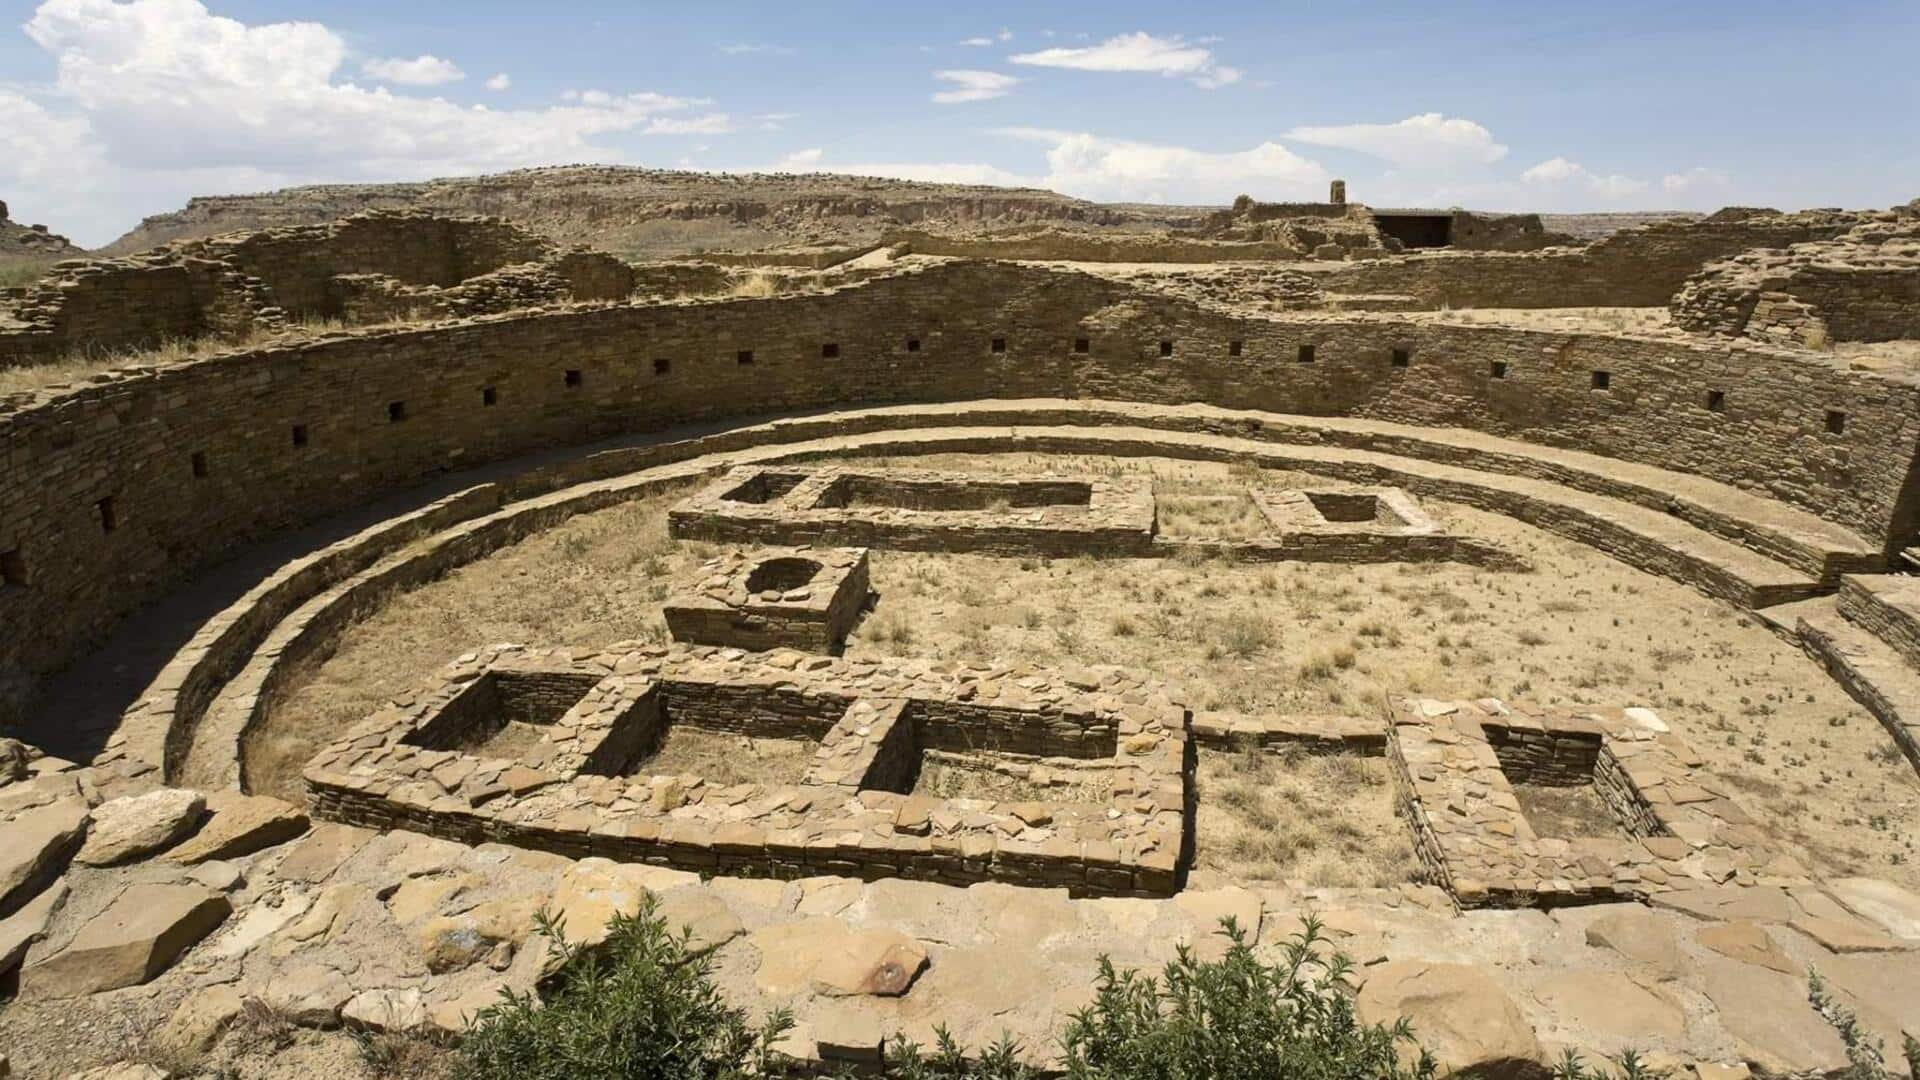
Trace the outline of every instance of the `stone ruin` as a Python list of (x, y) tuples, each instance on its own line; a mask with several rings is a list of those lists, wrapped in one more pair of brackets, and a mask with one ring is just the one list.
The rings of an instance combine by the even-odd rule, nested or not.
[(0, 331), (0, 367), (50, 359), (68, 351), (119, 351), (205, 336), (237, 339), (313, 318), (351, 324), (449, 318), (556, 304), (621, 300), (635, 291), (634, 271), (618, 258), (582, 249), (568, 250), (497, 218), (457, 217), (405, 211), (372, 211), (318, 226), (297, 226), (173, 243), (132, 257), (59, 261), (41, 282), (3, 295), (18, 329)]
[[(1600, 1055), (1640, 1046), (1684, 1080), (1844, 1074), (1846, 1050), (1805, 1001), (1812, 966), (1877, 1038), (1920, 1029), (1920, 898), (1907, 867), (1821, 864), (1689, 700), (1643, 700), (1536, 663), (1533, 691), (1586, 703), (1541, 706), (1437, 663), (1431, 690), (1341, 702), (1339, 716), (1246, 710), (1148, 671), (1018, 656), (881, 656), (856, 648), (887, 609), (887, 560), (1159, 560), (1313, 564), (1268, 577), (1303, 592), (1347, 562), (1420, 581), (1439, 560), (1468, 564), (1457, 611), (1481, 603), (1534, 556), (1473, 526), (1491, 514), (1687, 589), (1672, 648), (1708, 621), (1763, 628), (1804, 653), (1789, 690), (1843, 689), (1872, 720), (1872, 768), (1920, 772), (1920, 386), (1896, 347), (1909, 343), (1911, 207), (1877, 213), (1736, 211), (1538, 250), (1459, 250), (1464, 221), (1448, 216), (1452, 251), (1395, 253), (1383, 239), (1440, 225), (1374, 213), (1369, 258), (1147, 270), (892, 256), (806, 292), (662, 299), (717, 287), (713, 268), (643, 267), (648, 283), (497, 222), (380, 213), (68, 268), (30, 334), (103, 342), (308, 318), (408, 320), (25, 389), (0, 402), (0, 814), (0, 1001), (0, 1052), (30, 1076), (69, 1049), (6, 1040), (35, 1011), (112, 1012), (162, 1044), (207, 1050), (248, 1010), (270, 1009), (326, 1041), (343, 1028), (458, 1033), (504, 989), (537, 993), (547, 960), (525, 929), (543, 907), (589, 938), (650, 894), (744, 1008), (793, 1007), (803, 1026), (784, 1048), (808, 1068), (871, 1067), (888, 1035), (939, 1021), (976, 1047), (1008, 1029), (1043, 1055), (1102, 954), (1150, 968), (1181, 944), (1211, 954), (1228, 914), (1267, 952), (1315, 915), (1358, 963), (1364, 1017), (1410, 1016), (1449, 1066), (1540, 1076), (1560, 1045)], [(392, 599), (579, 515), (658, 497), (672, 538), (703, 547), (682, 576), (646, 585), (672, 640), (474, 645), (296, 761), (304, 805), (259, 793), (258, 748), (282, 734), (274, 706)], [(1200, 825), (1221, 795), (1198, 779), (1219, 755), (1371, 764), (1416, 879), (1370, 889), (1225, 879), (1197, 864)], [(1219, 466), (1247, 528), (1233, 537), (1184, 532), (1137, 458)], [(1246, 200), (1200, 245), (1261, 245), (1302, 221), (1357, 223), (1362, 206), (1321, 217)], [(1765, 732), (1837, 777), (1864, 765), (1776, 718)], [(1563, 312), (1588, 306), (1672, 313), (1635, 330)], [(975, 471), (915, 467), (933, 454), (1030, 458)], [(1643, 601), (1596, 589), (1577, 602), (1601, 623)], [(1178, 602), (1205, 617), (1214, 597), (1196, 588)], [(1910, 825), (1863, 822), (1858, 838)]]

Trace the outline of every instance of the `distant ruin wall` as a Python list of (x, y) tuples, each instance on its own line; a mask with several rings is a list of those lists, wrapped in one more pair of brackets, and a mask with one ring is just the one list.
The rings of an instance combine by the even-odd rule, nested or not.
[[(422, 313), (481, 313), (525, 305), (514, 298), (526, 293), (526, 303), (621, 298), (631, 292), (631, 270), (612, 256), (588, 252), (561, 253), (553, 243), (498, 219), (441, 217), (408, 212), (375, 212), (322, 225), (294, 227), (184, 242), (128, 258), (64, 262), (19, 302), (15, 316), (29, 327), (24, 333), (0, 334), (0, 367), (47, 361), (74, 349), (109, 351), (150, 347), (168, 339), (236, 335), (306, 317), (349, 318), (357, 321)], [(492, 283), (483, 280), (508, 268), (553, 263), (552, 269)], [(466, 294), (433, 295), (471, 285)]]
[(1583, 248), (1552, 248), (1536, 252), (1444, 252), (1343, 264), (1320, 272), (1323, 288), (1334, 294), (1407, 294), (1434, 308), (1538, 308), (1604, 306), (1665, 306), (1687, 278), (1709, 262), (1757, 247), (1774, 247), (1837, 236), (1858, 222), (1849, 214), (1808, 212), (1788, 215), (1759, 214), (1734, 220), (1664, 223), (1619, 232)]
[[(0, 684), (26, 685), (99, 638), (123, 615), (244, 544), (446, 471), (619, 434), (838, 405), (1025, 397), (1099, 398), (1362, 417), (1478, 430), (1686, 471), (1756, 490), (1882, 540), (1903, 529), (1920, 420), (1920, 389), (1806, 356), (1754, 347), (1397, 321), (1371, 316), (1233, 316), (1094, 276), (988, 263), (950, 263), (810, 296), (572, 310), (360, 335), (216, 357), (78, 388), (0, 400), (0, 458), (10, 467), (0, 500)], [(1707, 409), (1713, 390), (1735, 403), (1727, 412)], [(1595, 392), (1593, 372), (1608, 372), (1609, 390)]]
[(1162, 234), (1110, 235), (1057, 232), (1001, 237), (959, 237), (938, 235), (918, 230), (895, 230), (885, 235), (884, 242), (904, 247), (906, 253), (989, 259), (1049, 261), (1202, 263), (1259, 260), (1293, 260), (1305, 258), (1308, 253), (1293, 244), (1274, 241), (1230, 241), (1180, 238)]
[(1834, 342), (1920, 339), (1920, 210), (1908, 219), (1864, 225), (1835, 240), (1748, 251), (1711, 264), (1690, 278), (1671, 301), (1674, 324), (1701, 333), (1752, 338), (1819, 348)]

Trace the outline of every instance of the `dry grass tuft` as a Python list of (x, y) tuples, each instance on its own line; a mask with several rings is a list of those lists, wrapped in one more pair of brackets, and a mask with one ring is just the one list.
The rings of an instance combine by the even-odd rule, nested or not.
[(1199, 790), (1197, 869), (1219, 873), (1234, 881), (1291, 881), (1313, 886), (1383, 886), (1415, 880), (1419, 869), (1405, 824), (1395, 814), (1393, 787), (1385, 759), (1342, 754), (1268, 753), (1256, 748), (1232, 752), (1202, 751), (1196, 780)]

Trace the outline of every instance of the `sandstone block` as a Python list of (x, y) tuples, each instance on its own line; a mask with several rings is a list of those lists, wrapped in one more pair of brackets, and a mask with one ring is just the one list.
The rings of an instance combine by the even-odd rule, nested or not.
[(212, 859), (232, 859), (291, 840), (307, 830), (308, 819), (303, 810), (281, 800), (265, 796), (249, 796), (231, 792), (216, 792), (206, 800), (211, 816), (200, 830), (171, 850), (170, 857), (180, 863), (193, 864)]
[(1357, 999), (1358, 1013), (1369, 1023), (1391, 1023), (1401, 1016), (1409, 1017), (1423, 1045), (1434, 1052), (1444, 1071), (1470, 1072), (1474, 1075), (1503, 1078), (1527, 1078), (1545, 1075), (1541, 1049), (1533, 1032), (1507, 993), (1483, 972), (1471, 966), (1398, 959), (1378, 966), (1369, 973)]
[(218, 927), (232, 910), (226, 897), (195, 885), (140, 884), (128, 887), (102, 912), (86, 923), (65, 950), (28, 969), (24, 979), (39, 995), (68, 998), (143, 983), (165, 970), (187, 949)]
[(60, 874), (83, 842), (90, 818), (87, 806), (78, 799), (68, 799), (26, 811), (0, 826), (0, 917), (14, 912), (35, 896)]
[(199, 793), (182, 789), (164, 788), (141, 795), (124, 797), (104, 803), (93, 811), (93, 822), (87, 838), (76, 859), (85, 865), (106, 866), (139, 859), (171, 846), (183, 837), (197, 824), (205, 808), (205, 799)]

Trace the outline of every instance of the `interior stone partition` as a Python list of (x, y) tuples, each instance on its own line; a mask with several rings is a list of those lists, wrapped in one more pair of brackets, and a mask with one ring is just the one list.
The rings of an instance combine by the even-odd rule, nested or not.
[(1064, 477), (1051, 474), (983, 475), (856, 466), (736, 468), (669, 511), (669, 533), (678, 538), (753, 543), (840, 544), (1002, 555), (1152, 555), (1156, 520), (1150, 477)]
[[(1076, 895), (1171, 896), (1186, 865), (1190, 773), (1185, 759), (1187, 711), (1160, 685), (1119, 669), (1042, 670), (905, 661), (857, 662), (782, 650), (752, 655), (733, 648), (617, 646), (588, 655), (500, 646), (460, 658), (430, 685), (398, 699), (312, 759), (305, 772), (312, 809), (322, 818), (380, 829), (410, 829), (471, 844), (493, 841), (580, 857), (592, 855), (730, 875), (904, 877), (958, 884), (987, 880), (1067, 889)], [(697, 776), (648, 774), (649, 755), (674, 726), (803, 741), (816, 746), (809, 763), (783, 783), (718, 785)], [(914, 792), (921, 767), (939, 755), (964, 756), (997, 769), (1053, 778), (1066, 794), (1056, 799), (937, 798)], [(1097, 803), (1068, 797), (1086, 789), (1104, 793)]]

